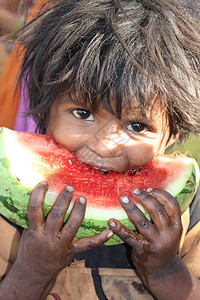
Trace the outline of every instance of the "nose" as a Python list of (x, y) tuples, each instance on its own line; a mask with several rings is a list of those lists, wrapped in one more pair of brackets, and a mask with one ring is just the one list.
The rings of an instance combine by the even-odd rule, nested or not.
[(118, 124), (112, 124), (111, 126), (110, 121), (109, 123), (102, 127), (96, 134), (88, 143), (88, 148), (98, 154), (99, 156), (104, 157), (112, 157), (121, 156), (123, 153), (123, 149), (125, 145), (129, 142), (130, 138), (123, 130), (119, 128)]

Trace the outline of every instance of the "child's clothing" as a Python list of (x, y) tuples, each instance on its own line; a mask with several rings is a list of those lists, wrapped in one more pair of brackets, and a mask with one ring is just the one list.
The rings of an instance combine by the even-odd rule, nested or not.
[[(16, 87), (23, 57), (23, 55), (20, 55), (21, 47), (22, 46), (16, 45), (13, 50), (11, 54), (8, 62), (0, 79), (0, 108), (1, 106), (0, 113), (0, 126), (8, 127), (9, 128), (14, 129), (16, 118), (18, 111), (18, 107), (20, 96), (20, 89)], [(29, 13), (28, 20), (34, 17), (38, 12), (41, 7), (45, 2), (44, 0), (34, 0), (32, 6), (32, 7)]]
[[(129, 245), (124, 244), (113, 246), (99, 247), (78, 255), (71, 265), (63, 269), (58, 276), (55, 284), (50, 294), (47, 298), (49, 300), (53, 299), (72, 300), (77, 299), (86, 300), (90, 299), (94, 300), (98, 299), (102, 300), (109, 299), (119, 300), (126, 299), (147, 300), (153, 298), (138, 278), (134, 270), (131, 259), (131, 249)], [(200, 185), (192, 203), (182, 216), (183, 230), (183, 236), (180, 248), (180, 255), (186, 265), (196, 276), (200, 278)], [(20, 228), (16, 229), (12, 224), (7, 230), (7, 221), (3, 218), (0, 219), (1, 226), (0, 239), (5, 241), (0, 250), (0, 273), (1, 279), (6, 274), (14, 261), (17, 253), (17, 244), (20, 238)], [(9, 240), (6, 239), (9, 235)]]
[(36, 132), (37, 125), (36, 124), (32, 116), (28, 116), (24, 115), (27, 114), (29, 109), (28, 104), (28, 97), (27, 93), (28, 93), (26, 86), (23, 86), (20, 91), (20, 95), (18, 104), (18, 108), (17, 112), (14, 126), (14, 130), (20, 131), (31, 132)]

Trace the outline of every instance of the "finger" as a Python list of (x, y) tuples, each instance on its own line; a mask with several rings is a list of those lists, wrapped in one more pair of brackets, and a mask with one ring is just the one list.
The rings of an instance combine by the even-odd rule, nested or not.
[(155, 198), (156, 198), (159, 203), (164, 206), (170, 219), (170, 221), (171, 223), (180, 225), (181, 221), (181, 212), (180, 207), (176, 199), (168, 192), (164, 190), (156, 189), (148, 189), (148, 193), (154, 197)]
[(44, 226), (44, 203), (45, 195), (48, 189), (48, 183), (46, 182), (42, 182), (38, 184), (33, 190), (30, 197), (28, 209), (28, 215), (29, 229), (35, 230)]
[(54, 234), (57, 238), (59, 233), (63, 224), (65, 215), (69, 206), (69, 205), (74, 193), (74, 188), (71, 186), (66, 186), (64, 190), (60, 193), (55, 202), (52, 208), (47, 217), (46, 222), (45, 229), (49, 231)]
[(120, 202), (122, 206), (126, 212), (130, 220), (136, 227), (140, 234), (144, 237), (149, 241), (154, 241), (158, 233), (158, 232), (153, 225), (145, 216), (143, 212), (139, 209), (137, 205), (126, 196), (122, 196), (120, 199)]
[(86, 200), (84, 197), (80, 196), (75, 200), (74, 205), (68, 219), (61, 232), (60, 239), (64, 240), (66, 242), (71, 242), (75, 236), (84, 218), (86, 206)]
[(132, 231), (128, 228), (126, 227), (117, 220), (115, 219), (110, 219), (108, 222), (109, 225), (113, 232), (120, 237), (123, 241), (127, 243), (132, 247), (136, 247), (138, 243), (149, 243), (142, 237), (138, 235)]
[(143, 191), (137, 188), (132, 191), (133, 198), (134, 197), (150, 215), (153, 221), (157, 228), (161, 231), (165, 228), (167, 228), (171, 225), (171, 221), (166, 209), (165, 210), (165, 206), (161, 203), (151, 194), (145, 191)]
[(80, 253), (91, 249), (102, 245), (108, 241), (113, 235), (113, 231), (111, 229), (107, 229), (105, 230), (104, 230), (100, 233), (91, 237), (82, 238), (82, 239), (76, 241), (74, 244), (76, 254), (78, 254)]

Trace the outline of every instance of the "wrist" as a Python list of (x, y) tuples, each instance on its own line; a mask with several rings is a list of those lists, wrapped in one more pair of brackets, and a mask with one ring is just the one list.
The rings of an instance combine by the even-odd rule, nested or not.
[(157, 299), (161, 300), (176, 299), (188, 299), (187, 296), (189, 295), (192, 288), (191, 283), (191, 274), (184, 264), (179, 256), (177, 256), (176, 261), (172, 264), (170, 268), (168, 267), (164, 267), (152, 272), (150, 272), (146, 279), (146, 285), (149, 290), (153, 296)]
[(27, 299), (31, 300), (40, 299), (40, 300), (45, 299), (51, 290), (56, 279), (49, 276), (42, 276), (39, 273), (32, 270), (27, 266), (18, 264), (16, 261), (8, 274), (2, 282), (0, 286), (0, 294), (2, 298), (9, 300), (19, 298), (20, 300)]
[(17, 259), (13, 265), (12, 270), (15, 273), (20, 274), (20, 278), (24, 281), (31, 281), (31, 284), (40, 287), (41, 285), (41, 287), (45, 285), (56, 277), (57, 276), (51, 276), (53, 275), (46, 272), (43, 272), (43, 271), (39, 265), (36, 267), (28, 263), (20, 262)]
[(182, 262), (179, 256), (177, 255), (171, 263), (167, 264), (166, 263), (161, 266), (160, 266), (157, 268), (153, 268), (149, 273), (149, 277), (153, 279), (158, 280), (161, 278), (165, 277), (172, 276), (172, 274), (177, 272), (177, 270), (180, 266), (181, 265), (182, 267)]

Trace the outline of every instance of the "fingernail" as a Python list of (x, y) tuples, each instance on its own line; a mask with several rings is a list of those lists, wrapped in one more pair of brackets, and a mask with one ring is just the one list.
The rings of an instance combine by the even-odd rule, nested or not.
[(116, 222), (112, 220), (112, 221), (109, 222), (109, 225), (114, 228), (117, 226)]
[(124, 196), (120, 198), (122, 199), (121, 200), (123, 204), (129, 204), (130, 202), (129, 198), (127, 197), (129, 196)]
[(47, 188), (48, 186), (48, 182), (44, 181), (43, 181), (39, 183), (38, 186), (45, 187)]
[(46, 186), (49, 184), (45, 181), (43, 181), (39, 183), (39, 185)]
[(86, 203), (86, 199), (83, 197), (81, 196), (79, 197), (79, 201), (81, 204), (85, 204)]
[(113, 232), (111, 231), (109, 231), (107, 235), (107, 238), (111, 238), (113, 236)]
[(147, 188), (146, 191), (147, 192), (149, 193), (153, 191), (153, 188)]
[(72, 193), (73, 191), (74, 193), (74, 188), (71, 186), (67, 185), (66, 187), (65, 185), (65, 188), (67, 191)]
[(136, 195), (142, 194), (141, 193), (142, 191), (138, 188), (136, 188), (131, 192)]

